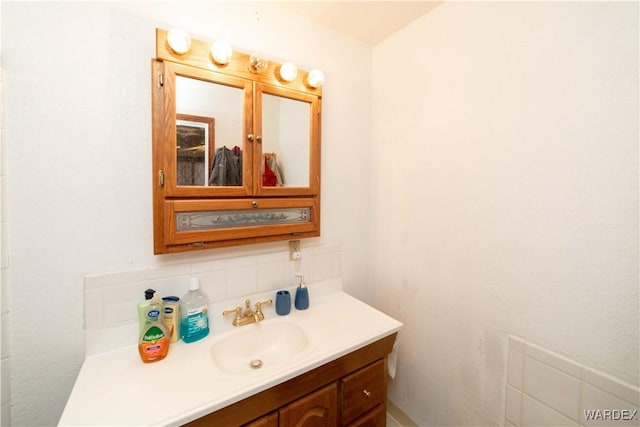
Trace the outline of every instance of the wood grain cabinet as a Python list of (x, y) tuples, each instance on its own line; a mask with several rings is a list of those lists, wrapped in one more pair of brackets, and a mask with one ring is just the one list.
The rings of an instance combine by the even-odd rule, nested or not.
[(188, 427), (221, 426), (266, 427), (382, 427), (386, 425), (387, 375), (386, 357), (392, 348), (396, 334), (392, 334), (369, 345), (319, 367), (309, 372), (189, 423)]
[[(371, 423), (377, 419), (375, 415), (381, 410), (384, 410), (382, 415), (386, 417), (384, 409), (386, 398), (385, 364), (383, 360), (379, 360), (366, 367), (359, 370), (341, 379), (340, 386), (342, 405), (341, 417), (342, 425), (385, 425), (381, 424)], [(364, 419), (370, 420), (363, 424)]]
[(321, 87), (314, 88), (305, 84), (307, 72), (299, 70), (297, 78), (290, 82), (278, 78), (279, 64), (271, 62), (265, 70), (251, 71), (251, 56), (235, 51), (229, 63), (222, 66), (211, 61), (209, 43), (193, 39), (191, 50), (183, 54), (173, 52), (167, 42), (167, 31), (158, 29), (156, 33), (156, 58), (152, 60), (152, 90), (154, 247), (156, 254), (315, 236), (320, 235), (320, 159)]

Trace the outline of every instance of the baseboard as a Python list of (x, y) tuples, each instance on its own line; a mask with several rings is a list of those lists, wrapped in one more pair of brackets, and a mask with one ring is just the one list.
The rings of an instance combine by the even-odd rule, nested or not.
[(416, 423), (407, 416), (400, 408), (395, 405), (392, 401), (388, 400), (387, 403), (387, 411), (390, 416), (395, 420), (403, 427), (420, 427)]

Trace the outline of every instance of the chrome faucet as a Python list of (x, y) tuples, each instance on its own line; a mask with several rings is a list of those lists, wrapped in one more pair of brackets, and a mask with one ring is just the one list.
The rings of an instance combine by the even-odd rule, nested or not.
[(239, 306), (232, 310), (223, 311), (223, 317), (231, 314), (235, 314), (233, 322), (232, 321), (233, 326), (241, 326), (253, 323), (256, 323), (264, 319), (264, 315), (262, 311), (262, 306), (272, 304), (272, 298), (265, 301), (255, 303), (255, 311), (251, 310), (251, 303), (248, 298), (245, 302), (245, 309), (243, 314), (242, 308)]

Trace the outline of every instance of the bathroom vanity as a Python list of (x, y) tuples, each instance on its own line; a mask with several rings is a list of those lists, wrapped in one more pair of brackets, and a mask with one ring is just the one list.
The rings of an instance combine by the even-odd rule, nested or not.
[[(338, 426), (385, 425), (386, 413), (387, 356), (392, 351), (401, 323), (339, 290), (322, 293), (319, 286), (314, 286), (314, 300), (307, 311), (292, 310), (288, 316), (277, 316), (272, 305), (264, 308), (265, 321), (238, 327), (231, 326), (231, 319), (220, 316), (229, 302), (210, 305), (210, 317), (217, 316), (211, 334), (203, 340), (189, 344), (179, 342), (172, 345), (166, 359), (152, 364), (142, 364), (135, 345), (86, 357), (62, 416), (58, 425), (128, 426), (133, 425), (162, 426), (186, 425), (193, 426), (293, 426), (301, 419), (313, 419), (324, 425)], [(255, 370), (255, 360), (260, 360), (260, 366)]]
[(386, 421), (386, 356), (391, 350), (396, 337), (395, 333), (283, 383), (187, 424), (191, 427), (244, 425), (254, 427), (269, 427), (303, 425), (300, 421), (312, 419), (316, 422), (329, 426), (384, 426)]

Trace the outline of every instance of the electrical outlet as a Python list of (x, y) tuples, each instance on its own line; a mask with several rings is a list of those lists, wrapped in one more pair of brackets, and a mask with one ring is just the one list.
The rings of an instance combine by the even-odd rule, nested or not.
[(293, 261), (297, 260), (301, 258), (300, 247), (300, 240), (296, 240), (292, 241), (289, 241), (289, 261)]

